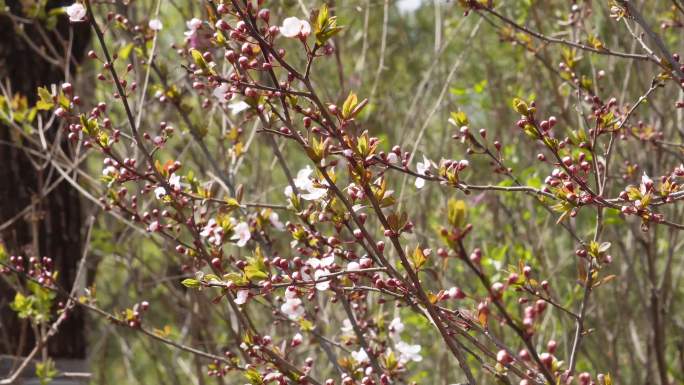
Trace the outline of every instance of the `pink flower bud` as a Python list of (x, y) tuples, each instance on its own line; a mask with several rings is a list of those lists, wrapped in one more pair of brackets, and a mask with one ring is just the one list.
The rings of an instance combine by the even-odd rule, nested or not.
[(270, 10), (268, 9), (261, 9), (258, 13), (258, 17), (267, 23), (269, 22), (270, 16)]
[(509, 353), (505, 350), (504, 351), (503, 349), (498, 351), (497, 356), (497, 362), (503, 365), (506, 365), (512, 362), (513, 360)]

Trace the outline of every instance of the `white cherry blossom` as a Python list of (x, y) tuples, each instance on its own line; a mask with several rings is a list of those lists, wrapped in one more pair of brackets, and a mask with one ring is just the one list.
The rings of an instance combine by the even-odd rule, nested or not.
[(303, 37), (307, 37), (311, 32), (311, 27), (308, 21), (300, 19), (296, 17), (289, 17), (284, 20), (282, 25), (280, 28), (280, 33), (284, 36), (290, 38)]
[[(330, 287), (330, 281), (331, 280), (327, 279), (320, 282), (317, 282), (315, 286), (317, 290), (322, 291), (328, 290)], [(326, 269), (319, 269), (321, 270), (316, 270), (314, 274), (314, 281), (318, 281), (326, 276), (331, 273)]]
[(234, 228), (234, 232), (235, 234), (232, 239), (237, 241), (236, 246), (241, 247), (245, 246), (247, 242), (251, 239), (251, 235), (250, 231), (249, 226), (246, 222), (239, 222)]
[(367, 353), (362, 347), (360, 350), (351, 352), (352, 357), (356, 362), (361, 363), (367, 363), (369, 362), (369, 358)]
[(65, 10), (71, 22), (80, 22), (84, 20), (87, 12), (86, 8), (80, 3), (76, 2), (71, 5), (65, 8)]
[(399, 341), (394, 345), (399, 353), (399, 358), (400, 362), (405, 363), (412, 361), (418, 362), (422, 361), (422, 357), (419, 353), (421, 349), (421, 345), (412, 345), (408, 344), (403, 341)]
[[(314, 171), (308, 166), (303, 169), (299, 170), (297, 176), (294, 180), (295, 187), (302, 193), (300, 198), (307, 200), (316, 200), (322, 198), (327, 192), (326, 188), (315, 187), (310, 176)], [(292, 187), (288, 185), (283, 192), (287, 197), (291, 196), (293, 192)]]
[(162, 199), (167, 193), (166, 189), (163, 187), (160, 186), (154, 189), (154, 191), (155, 197), (158, 199)]
[(247, 290), (239, 290), (236, 295), (235, 303), (239, 305), (246, 303), (249, 293), (249, 291)]
[(278, 213), (274, 212), (271, 212), (269, 216), (269, 221), (273, 227), (275, 227), (277, 230), (282, 231), (285, 229), (285, 225), (280, 221)]
[(149, 19), (148, 26), (151, 30), (158, 31), (162, 30), (163, 29), (163, 25), (161, 21), (160, 20), (155, 18), (150, 20)]
[(226, 83), (221, 83), (220, 85), (213, 90), (212, 94), (221, 102), (226, 101), (226, 95), (229, 91), (230, 90), (230, 86)]
[(349, 319), (345, 319), (341, 328), (339, 329), (344, 333), (349, 333), (353, 331), (353, 326), (350, 320)]
[(347, 264), (347, 271), (356, 271), (360, 270), (360, 266), (358, 262), (352, 261)]
[(308, 265), (315, 269), (318, 269), (330, 267), (334, 262), (334, 255), (330, 255), (330, 256), (319, 259), (317, 258), (310, 258), (307, 262)]
[(292, 320), (299, 320), (304, 315), (305, 311), (304, 306), (303, 308), (302, 301), (298, 298), (287, 298), (285, 302), (281, 306), (281, 311), (286, 315)]
[(180, 191), (181, 187), (180, 176), (175, 174), (173, 172), (169, 178), (169, 184), (174, 190), (179, 191)]
[[(431, 162), (424, 154), (423, 156), (423, 162), (418, 162), (416, 165), (416, 172), (420, 175), (426, 175), (426, 173), (430, 168), (432, 163)], [(425, 184), (425, 179), (418, 177), (417, 177), (415, 181), (415, 186), (416, 188), (421, 189)]]
[(405, 325), (404, 325), (399, 317), (395, 317), (391, 322), (388, 328), (390, 337), (395, 338), (399, 337), (400, 333), (405, 329)]
[(110, 165), (110, 166), (105, 167), (102, 172), (102, 173), (104, 176), (108, 176), (115, 175), (117, 171), (116, 167)]
[(230, 110), (232, 115), (236, 115), (240, 113), (249, 109), (250, 108), (249, 104), (243, 101), (237, 101), (239, 102), (231, 103), (228, 107)]

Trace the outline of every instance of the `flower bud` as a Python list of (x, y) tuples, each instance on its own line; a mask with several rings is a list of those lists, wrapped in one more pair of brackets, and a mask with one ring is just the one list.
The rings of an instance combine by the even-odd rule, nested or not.
[(512, 362), (513, 360), (509, 353), (505, 350), (504, 351), (503, 349), (498, 351), (496, 358), (498, 363), (503, 364), (501, 365), (506, 365)]

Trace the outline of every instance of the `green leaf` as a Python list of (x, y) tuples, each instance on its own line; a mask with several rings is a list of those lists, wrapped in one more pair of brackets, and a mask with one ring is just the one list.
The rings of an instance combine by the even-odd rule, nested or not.
[(203, 281), (207, 283), (220, 283), (220, 278), (214, 274), (205, 274), (203, 277)]
[(223, 280), (226, 281), (230, 281), (234, 283), (235, 285), (239, 286), (243, 286), (248, 284), (249, 282), (247, 278), (244, 275), (233, 272), (231, 272), (224, 275), (223, 276)]
[(462, 111), (457, 111), (459, 112), (451, 112), (450, 115), (453, 120), (458, 127), (465, 126), (467, 126), (469, 123), (468, 117), (467, 117), (466, 113)]
[(41, 362), (36, 364), (36, 377), (38, 377), (41, 385), (46, 385), (50, 383), (55, 376), (60, 375), (53, 360), (49, 358), (43, 362)]
[(343, 105), (342, 112), (342, 118), (347, 119), (351, 117), (352, 112), (358, 103), (357, 95), (353, 92), (350, 92)]
[(25, 296), (21, 293), (17, 292), (13, 301), (10, 305), (11, 309), (18, 313), (18, 317), (24, 319), (29, 317), (31, 309), (31, 304), (29, 298)]
[(305, 331), (310, 331), (314, 329), (314, 325), (311, 321), (306, 319), (307, 318), (301, 318), (299, 322), (300, 326), (300, 330)]
[(466, 220), (467, 208), (466, 202), (462, 200), (451, 198), (448, 202), (448, 220), (450, 224), (454, 227), (458, 228), (462, 228), (465, 224)]
[(518, 98), (514, 98), (512, 102), (513, 109), (517, 112), (522, 115), (527, 115), (528, 113), (528, 105), (522, 100)]
[(329, 11), (327, 4), (324, 4), (319, 11), (318, 14), (316, 22), (317, 31), (319, 31), (323, 29), (328, 21)]
[(52, 96), (50, 92), (44, 87), (38, 87), (37, 91), (38, 93), (39, 99), (36, 104), (36, 108), (41, 111), (53, 109), (52, 108), (54, 105)]
[(255, 256), (248, 259), (248, 265), (244, 268), (245, 275), (248, 280), (262, 280), (268, 278), (267, 268), (264, 262), (264, 258), (259, 247), (255, 251)]
[(256, 266), (250, 264), (245, 267), (245, 274), (248, 280), (262, 280), (268, 278), (268, 274), (265, 272), (261, 270)]
[(229, 197), (228, 196), (225, 200), (228, 207), (232, 209), (239, 208), (240, 206), (240, 204), (237, 199)]
[(260, 385), (265, 384), (261, 375), (256, 369), (252, 368), (249, 369), (244, 372), (244, 377), (248, 380), (250, 384), (255, 385)]
[(613, 383), (612, 379), (610, 375), (611, 374), (605, 374), (604, 381), (605, 381), (605, 385), (612, 385)]
[(385, 365), (388, 369), (392, 370), (396, 368), (398, 364), (398, 360), (395, 354), (394, 355), (394, 351), (390, 350), (388, 354), (385, 357)]
[(129, 43), (125, 45), (118, 51), (118, 55), (121, 59), (125, 60), (128, 58), (134, 47), (134, 43)]
[(412, 261), (415, 269), (418, 270), (427, 262), (427, 258), (422, 249), (420, 246), (417, 246), (414, 251), (412, 255)]
[(317, 45), (322, 46), (331, 38), (342, 30), (342, 26), (337, 26), (337, 16), (329, 16), (329, 10), (326, 4), (318, 11), (314, 25), (314, 31)]
[(487, 79), (483, 79), (483, 80), (477, 83), (473, 86), (473, 91), (478, 94), (482, 93), (484, 90), (487, 84)]
[(199, 288), (200, 286), (200, 281), (196, 280), (198, 279), (187, 278), (180, 283), (183, 285), (189, 288)]
[(213, 72), (207, 63), (200, 51), (199, 51), (195, 49), (190, 50), (194, 63), (201, 69), (204, 74), (213, 74)]

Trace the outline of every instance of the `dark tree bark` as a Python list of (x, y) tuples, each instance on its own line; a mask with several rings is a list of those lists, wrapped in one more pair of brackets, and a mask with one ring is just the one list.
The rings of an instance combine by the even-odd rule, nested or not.
[[(48, 167), (38, 170), (23, 147), (27, 145), (13, 133), (12, 128), (0, 124), (0, 225), (14, 217), (29, 205), (34, 204), (34, 208), (0, 233), (0, 238), (11, 255), (34, 256), (38, 257), (49, 256), (54, 260), (55, 270), (59, 271), (59, 285), (67, 290), (71, 287), (82, 252), (82, 215), (79, 195), (65, 180), (41, 199), (41, 193), (58, 173)], [(53, 30), (41, 25), (41, 20), (33, 20), (32, 24), (14, 20), (0, 13), (0, 80), (5, 84), (10, 83), (12, 92), (27, 97), (30, 106), (36, 102), (36, 87), (61, 83), (64, 77), (64, 69), (47, 61), (36, 50), (41, 48), (48, 52), (48, 40), (64, 59), (71, 30), (73, 39), (71, 66), (72, 72), (84, 54), (90, 35), (86, 24), (70, 25), (66, 17), (61, 17)], [(34, 347), (35, 339), (32, 331), (25, 320), (19, 320), (8, 305), (15, 295), (0, 280), (0, 339), (7, 343), (0, 343), (0, 354), (24, 355)], [(52, 358), (85, 358), (84, 314), (77, 309), (61, 327), (59, 333), (49, 341), (48, 349)], [(15, 0), (6, 0), (12, 14), (25, 17), (21, 4), (26, 2)], [(58, 131), (56, 127), (49, 127), (46, 131), (49, 140), (54, 139)], [(60, 7), (65, 3), (48, 1), (48, 7)], [(68, 145), (64, 142), (59, 144), (68, 154)], [(16, 29), (19, 24), (23, 25), (23, 35)], [(34, 44), (29, 44), (25, 39), (30, 39)]]

